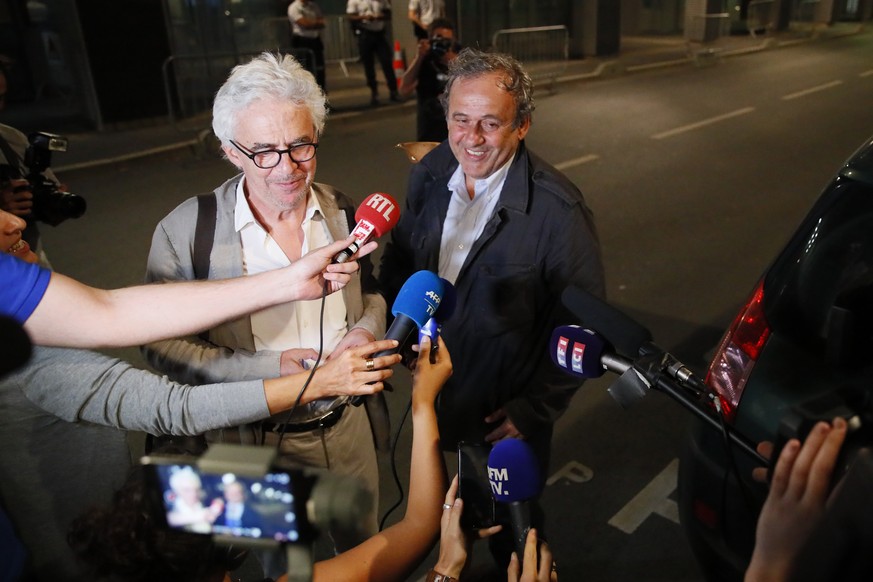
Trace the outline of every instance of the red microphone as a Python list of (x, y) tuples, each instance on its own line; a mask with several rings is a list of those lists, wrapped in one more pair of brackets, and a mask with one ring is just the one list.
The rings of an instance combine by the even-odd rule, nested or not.
[(356, 239), (351, 245), (337, 254), (334, 258), (333, 263), (344, 263), (364, 245), (371, 240), (382, 236), (395, 226), (399, 219), (399, 207), (394, 199), (386, 193), (373, 193), (364, 200), (357, 210), (355, 216), (357, 223), (351, 234)]

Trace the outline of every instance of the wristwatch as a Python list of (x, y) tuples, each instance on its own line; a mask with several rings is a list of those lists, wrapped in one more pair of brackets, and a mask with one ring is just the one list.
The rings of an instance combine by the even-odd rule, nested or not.
[(427, 577), (426, 582), (458, 582), (456, 578), (451, 577), (437, 572), (432, 568), (428, 573)]

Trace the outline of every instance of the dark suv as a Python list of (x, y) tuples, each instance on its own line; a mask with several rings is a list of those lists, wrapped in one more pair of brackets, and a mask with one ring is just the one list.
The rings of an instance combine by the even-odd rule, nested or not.
[[(837, 414), (871, 416), (868, 400), (873, 396), (873, 138), (849, 159), (832, 182), (828, 185), (798, 229), (756, 285), (724, 337), (709, 367), (706, 383), (718, 392), (728, 423), (753, 442), (778, 440), (778, 434), (798, 429), (786, 420), (816, 416), (829, 420)], [(766, 495), (766, 487), (751, 480), (752, 459), (737, 449), (728, 450), (718, 432), (700, 423), (693, 426), (682, 452), (678, 487), (680, 518), (694, 552), (709, 580), (740, 580), (752, 551), (757, 517)]]

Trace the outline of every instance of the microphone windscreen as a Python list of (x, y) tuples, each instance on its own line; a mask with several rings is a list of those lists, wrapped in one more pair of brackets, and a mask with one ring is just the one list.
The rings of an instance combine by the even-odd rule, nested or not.
[(355, 216), (356, 222), (366, 221), (372, 225), (373, 231), (377, 237), (381, 237), (395, 226), (399, 219), (400, 213), (398, 204), (391, 196), (385, 193), (373, 193), (366, 198), (357, 209)]
[(557, 328), (553, 331), (549, 345), (550, 353), (553, 363), (566, 372), (572, 375), (584, 378), (596, 378), (602, 376), (604, 371), (601, 361), (602, 356), (606, 348), (606, 343), (603, 338), (593, 331), (574, 325), (565, 325)]
[(532, 448), (523, 440), (510, 438), (499, 441), (493, 446), (488, 459), (488, 474), (494, 499), (499, 502), (508, 503), (525, 501), (536, 497), (540, 494), (542, 487), (539, 465)]
[(440, 305), (443, 294), (443, 284), (441, 279), (434, 273), (426, 270), (422, 270), (415, 273), (406, 281), (399, 291), (392, 307), (392, 313), (395, 317), (399, 314), (403, 314), (416, 322), (420, 329), (436, 312)]
[(31, 355), (32, 349), (32, 345), (29, 337), (27, 333), (19, 323), (13, 319), (4, 316), (0, 316), (0, 337), (2, 341), (3, 348), (0, 352), (0, 378), (8, 373), (17, 369), (27, 363)]
[(438, 310), (434, 317), (440, 325), (441, 324), (447, 321), (452, 315), (455, 309), (457, 300), (457, 294), (455, 288), (450, 282), (445, 279), (441, 278), (443, 285), (443, 293)]
[(650, 331), (613, 306), (585, 291), (574, 286), (569, 286), (563, 291), (562, 300), (565, 306), (582, 321), (586, 327), (596, 331), (608, 340), (617, 350), (620, 354), (633, 358), (638, 357), (641, 347), (652, 339)]

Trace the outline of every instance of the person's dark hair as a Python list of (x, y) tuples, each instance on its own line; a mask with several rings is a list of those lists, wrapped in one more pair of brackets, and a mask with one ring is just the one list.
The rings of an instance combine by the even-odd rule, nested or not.
[(453, 22), (446, 18), (435, 18), (428, 27), (428, 33), (429, 37), (433, 37), (434, 31), (437, 29), (447, 29), (455, 31), (455, 27)]
[(226, 572), (239, 566), (241, 556), (216, 546), (209, 536), (189, 533), (167, 528), (148, 496), (145, 478), (145, 468), (135, 465), (121, 490), (117, 491), (110, 507), (94, 509), (74, 521), (68, 534), (69, 544), (82, 561), (93, 568), (95, 578), (111, 576), (115, 579), (133, 582), (157, 581), (168, 582), (210, 582), (222, 580)]
[(501, 87), (512, 96), (516, 106), (516, 114), (513, 124), (513, 128), (517, 128), (530, 119), (535, 107), (533, 97), (533, 82), (518, 60), (507, 54), (492, 52), (486, 52), (469, 47), (461, 50), (456, 58), (449, 63), (449, 77), (445, 89), (440, 98), (444, 111), (448, 115), (449, 100), (453, 86), (459, 79), (475, 78), (490, 73), (497, 73), (502, 75)]

